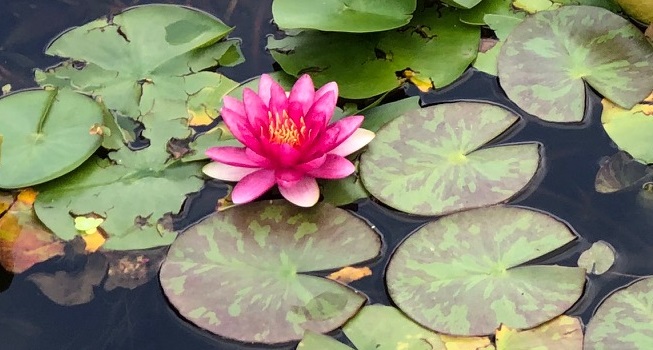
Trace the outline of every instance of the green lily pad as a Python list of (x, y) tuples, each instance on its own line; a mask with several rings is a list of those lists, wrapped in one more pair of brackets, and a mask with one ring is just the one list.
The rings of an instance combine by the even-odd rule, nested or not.
[(65, 240), (71, 240), (81, 233), (75, 228), (74, 217), (91, 213), (105, 219), (99, 227), (108, 238), (103, 248), (107, 250), (134, 250), (169, 245), (177, 235), (166, 221), (169, 212), (178, 212), (187, 194), (199, 190), (204, 183), (200, 177), (202, 164), (198, 163), (176, 163), (165, 166), (148, 161), (149, 148), (135, 153), (123, 147), (120, 153), (111, 153), (112, 162), (95, 157), (91, 158), (77, 170), (40, 188), (40, 193), (34, 205), (36, 213), (40, 220), (59, 237)]
[(653, 58), (653, 48), (639, 30), (624, 18), (602, 8), (590, 6), (564, 6), (557, 10), (539, 12), (526, 19), (513, 30), (504, 44), (499, 57), (498, 71), (501, 84), (510, 99), (527, 112), (547, 121), (556, 122), (578, 122), (583, 119), (585, 106), (585, 82), (604, 96), (623, 108), (631, 108), (649, 94), (653, 88)]
[(303, 338), (297, 346), (296, 350), (353, 350), (352, 348), (332, 338), (322, 334), (309, 331), (306, 331)]
[(374, 107), (362, 113), (365, 117), (361, 127), (370, 131), (377, 132), (382, 126), (391, 121), (412, 110), (419, 108), (419, 97), (415, 96)]
[(653, 347), (653, 278), (646, 278), (638, 281), (629, 286), (614, 293), (604, 300), (597, 310), (587, 326), (584, 344), (584, 349), (589, 350), (636, 349), (649, 349)]
[(282, 29), (314, 29), (323, 31), (363, 33), (388, 30), (397, 28), (409, 23), (416, 8), (416, 0), (396, 0), (392, 1), (380, 0), (330, 0), (315, 2), (300, 0), (273, 0), (272, 11), (275, 23)]
[(364, 186), (375, 197), (389, 206), (408, 213), (420, 215), (440, 215), (469, 208), (480, 207), (506, 201), (525, 187), (537, 172), (540, 158), (538, 143), (530, 143), (503, 145), (479, 149), (483, 145), (499, 136), (520, 118), (501, 107), (482, 103), (460, 102), (439, 105), (413, 110), (390, 122), (381, 128), (361, 157), (360, 171)]
[(518, 19), (522, 19), (525, 17), (525, 13), (516, 9), (512, 5), (512, 0), (484, 0), (480, 3), (471, 9), (461, 12), (460, 16), (460, 20), (465, 23), (473, 25), (489, 25), (491, 24), (485, 21), (484, 16), (489, 15), (506, 16)]
[(473, 64), (475, 68), (488, 74), (494, 75), (498, 75), (498, 57), (504, 42), (512, 30), (523, 21), (523, 19), (511, 16), (489, 14), (484, 16), (484, 20), (492, 30), (494, 30), (499, 40), (492, 48), (485, 52), (480, 52)]
[(404, 349), (419, 350), (447, 350), (439, 335), (415, 323), (404, 315), (397, 308), (381, 305), (371, 305), (365, 307), (352, 319), (346, 323), (343, 329), (346, 335), (359, 350), (371, 349), (386, 350)]
[(103, 120), (103, 111), (99, 104), (85, 96), (68, 91), (57, 91), (31, 90), (10, 94), (0, 99), (0, 134), (3, 135), (1, 147), (2, 157), (0, 161), (0, 188), (17, 188), (35, 185), (57, 178), (75, 169), (93, 154), (102, 143), (102, 137), (88, 132), (94, 124), (101, 124)]
[(355, 314), (365, 301), (364, 296), (337, 282), (305, 274), (309, 272), (338, 268), (368, 260), (378, 255), (381, 245), (379, 236), (364, 222), (345, 211), (323, 203), (308, 209), (302, 209), (281, 200), (257, 202), (218, 213), (187, 231), (174, 242), (162, 267), (160, 277), (164, 291), (170, 301), (183, 316), (200, 327), (222, 336), (246, 342), (278, 343), (301, 339), (306, 330), (323, 333), (337, 328)]
[(563, 315), (554, 319), (535, 328), (521, 331), (508, 328), (503, 325), (496, 333), (496, 338), (497, 350), (517, 350), (521, 349), (556, 350), (583, 350), (583, 332), (581, 322), (579, 318)]
[(470, 9), (478, 5), (481, 1), (482, 0), (443, 0), (443, 2), (451, 6), (457, 7), (463, 9)]
[(556, 3), (551, 0), (513, 0), (513, 6), (518, 9), (525, 11), (531, 14), (543, 11), (547, 11), (554, 10), (561, 7), (561, 4)]
[(496, 206), (466, 211), (450, 215), (429, 223), (407, 238), (397, 249), (388, 264), (386, 280), (390, 296), (403, 312), (421, 325), (439, 332), (456, 335), (490, 335), (502, 324), (508, 327), (521, 329), (534, 327), (561, 314), (574, 304), (581, 295), (585, 281), (585, 272), (583, 268), (523, 264), (563, 246), (576, 238), (566, 225), (550, 216), (525, 208)]
[[(45, 71), (37, 71), (36, 81), (43, 86), (67, 87), (100, 97), (106, 106), (122, 115), (142, 122), (146, 130), (143, 135), (153, 143), (165, 144), (170, 138), (185, 138), (190, 132), (187, 121), (193, 117), (187, 105), (188, 100), (194, 99), (194, 105), (198, 104), (196, 95), (206, 100), (208, 95), (218, 99), (239, 84), (217, 73), (202, 70), (218, 65), (233, 65), (242, 61), (238, 40), (223, 40), (232, 29), (209, 14), (185, 7), (158, 4), (130, 8), (110, 19), (102, 18), (65, 32), (48, 46), (45, 54), (67, 58), (63, 63)], [(156, 129), (165, 124), (166, 134), (159, 133)], [(163, 147), (161, 157), (167, 156)]]
[(591, 247), (580, 255), (577, 262), (578, 266), (585, 269), (589, 273), (597, 275), (600, 275), (608, 271), (613, 265), (615, 261), (615, 250), (611, 245), (604, 241), (598, 241), (593, 243)]
[(600, 166), (595, 179), (595, 188), (597, 192), (604, 193), (613, 193), (630, 187), (647, 180), (653, 178), (653, 169), (633, 159), (630, 155), (623, 151), (619, 151), (608, 159)]
[(340, 95), (345, 98), (360, 99), (375, 96), (399, 87), (406, 80), (397, 77), (397, 73), (409, 69), (415, 74), (414, 78), (428, 83), (437, 88), (445, 86), (456, 80), (476, 57), (480, 36), (480, 28), (460, 23), (456, 11), (446, 8), (441, 10), (441, 17), (436, 10), (423, 11), (416, 15), (408, 25), (400, 29), (379, 33), (362, 34), (330, 33), (315, 31), (306, 31), (277, 40), (272, 37), (268, 38), (268, 47), (273, 57), (287, 73), (296, 76), (306, 73), (311, 75), (316, 85), (321, 85), (331, 81), (338, 82)]
[(603, 108), (601, 117), (601, 121), (606, 132), (619, 148), (627, 152), (635, 159), (645, 164), (653, 163), (653, 148), (649, 146), (651, 135), (653, 135), (653, 104), (653, 94), (651, 94), (645, 103), (638, 104), (629, 110), (618, 107), (613, 103), (604, 99), (602, 102)]

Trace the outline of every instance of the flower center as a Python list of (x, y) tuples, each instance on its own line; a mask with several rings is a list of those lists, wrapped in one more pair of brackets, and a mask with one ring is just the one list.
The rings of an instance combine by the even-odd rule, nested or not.
[[(303, 117), (300, 117), (298, 126), (293, 119), (289, 117), (286, 111), (284, 110), (281, 116), (277, 113), (273, 114), (270, 110), (268, 113), (269, 121), (267, 133), (268, 133), (267, 138), (271, 143), (282, 144), (288, 144), (294, 147), (302, 144), (306, 138), (307, 134), (307, 129)], [(261, 127), (261, 136), (265, 137), (264, 133), (265, 131), (262, 125)], [(310, 134), (310, 130), (308, 130), (308, 134)]]

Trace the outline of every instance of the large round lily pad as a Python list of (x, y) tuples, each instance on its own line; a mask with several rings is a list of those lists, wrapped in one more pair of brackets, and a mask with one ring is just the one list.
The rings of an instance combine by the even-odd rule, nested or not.
[(322, 85), (331, 81), (338, 82), (340, 95), (347, 98), (357, 99), (375, 96), (399, 87), (406, 80), (397, 77), (397, 72), (403, 72), (404, 79), (410, 75), (413, 80), (422, 82), (427, 87), (442, 87), (455, 81), (466, 69), (476, 56), (480, 37), (480, 28), (458, 22), (458, 13), (453, 10), (445, 8), (438, 12), (433, 9), (416, 14), (408, 25), (402, 28), (386, 32), (365, 34), (333, 33), (308, 30), (276, 41), (272, 36), (268, 40), (268, 47), (273, 57), (287, 73), (297, 76), (306, 73), (311, 75), (316, 85)]
[(464, 209), (494, 204), (507, 200), (525, 187), (537, 171), (540, 157), (538, 143), (511, 144), (478, 149), (483, 145), (501, 134), (518, 120), (517, 116), (502, 108), (487, 104), (467, 102), (460, 102), (433, 106), (408, 112), (382, 127), (361, 158), (360, 171), (364, 186), (372, 195), (391, 207), (409, 213), (421, 215), (439, 215)]
[(289, 29), (293, 28), (308, 29), (315, 29), (323, 31), (354, 32), (359, 33), (381, 31), (397, 28), (409, 23), (416, 6), (416, 0), (396, 0), (392, 1), (382, 0), (334, 0), (316, 1), (294, 0), (274, 0), (272, 6), (272, 11), (275, 22), (280, 28)]
[(85, 96), (68, 91), (46, 90), (32, 90), (14, 93), (0, 99), (0, 133), (2, 140), (0, 151), (0, 188), (17, 188), (30, 186), (45, 182), (66, 174), (79, 166), (97, 150), (102, 141), (102, 136), (91, 134), (89, 131), (94, 124), (101, 124), (103, 120), (103, 109), (93, 100)]
[(533, 265), (520, 265), (561, 247), (576, 238), (565, 224), (545, 214), (524, 208), (496, 206), (466, 211), (448, 216), (426, 225), (410, 236), (397, 248), (389, 263), (386, 275), (388, 290), (393, 301), (411, 318), (424, 326), (439, 332), (456, 335), (484, 335), (493, 333), (502, 324), (508, 327), (521, 329), (534, 327), (563, 313), (580, 297), (585, 281), (585, 269), (573, 267)]
[(630, 108), (647, 96), (653, 88), (653, 48), (639, 30), (625, 19), (605, 9), (592, 6), (565, 6), (557, 10), (539, 12), (523, 21), (508, 37), (499, 56), (499, 76), (502, 87), (510, 98), (524, 110), (544, 120), (554, 122), (578, 122), (583, 119), (585, 106), (585, 82), (600, 93), (621, 107)]
[(599, 307), (587, 326), (584, 345), (584, 349), (591, 350), (636, 349), (644, 350), (653, 348), (653, 278), (646, 278), (636, 282), (624, 289), (617, 291), (606, 299)]
[(323, 203), (308, 209), (298, 208), (284, 201), (267, 201), (249, 204), (218, 213), (181, 235), (172, 245), (160, 274), (161, 282), (167, 297), (182, 315), (200, 327), (225, 337), (247, 342), (278, 343), (301, 339), (305, 331), (328, 332), (340, 326), (352, 316), (366, 300), (364, 296), (337, 282), (304, 273), (336, 268), (361, 262), (376, 257), (381, 245), (379, 236), (364, 222), (345, 211)]

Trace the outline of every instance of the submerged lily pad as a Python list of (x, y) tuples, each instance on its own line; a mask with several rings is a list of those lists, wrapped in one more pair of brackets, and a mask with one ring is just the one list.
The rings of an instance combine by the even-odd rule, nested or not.
[(440, 11), (441, 16), (433, 9), (417, 13), (411, 22), (403, 28), (385, 32), (365, 34), (331, 33), (315, 31), (306, 31), (277, 40), (272, 37), (268, 38), (268, 47), (273, 57), (287, 73), (297, 76), (306, 73), (311, 75), (316, 85), (322, 85), (331, 81), (337, 81), (341, 97), (357, 99), (375, 96), (399, 87), (406, 79), (406, 73), (403, 78), (396, 75), (409, 69), (411, 78), (426, 82), (433, 87), (440, 88), (453, 82), (461, 75), (476, 56), (480, 35), (479, 27), (467, 25), (459, 22), (458, 13), (453, 10), (445, 8)]
[(395, 0), (391, 1), (379, 0), (327, 0), (318, 2), (299, 0), (274, 0), (272, 4), (272, 11), (275, 23), (282, 29), (314, 29), (324, 31), (351, 32), (357, 33), (383, 31), (401, 27), (409, 22), (416, 7), (416, 0)]
[(99, 104), (87, 97), (70, 91), (45, 90), (29, 90), (10, 94), (0, 99), (0, 133), (3, 137), (1, 148), (2, 156), (0, 160), (0, 188), (18, 188), (39, 184), (61, 176), (73, 170), (81, 164), (98, 149), (102, 141), (102, 137), (88, 132), (94, 124), (101, 124), (103, 120), (103, 111)]
[(546, 121), (557, 122), (578, 122), (583, 119), (585, 106), (585, 82), (607, 98), (624, 108), (630, 108), (643, 99), (653, 90), (653, 64), (653, 48), (639, 30), (624, 18), (602, 8), (590, 6), (564, 6), (558, 10), (539, 12), (527, 18), (512, 31), (501, 50), (498, 67), (500, 82), (508, 97), (524, 110)]
[(440, 215), (460, 210), (499, 203), (509, 199), (525, 187), (537, 172), (540, 158), (538, 143), (511, 144), (479, 149), (483, 145), (497, 137), (517, 121), (518, 117), (503, 108), (483, 103), (459, 102), (428, 107), (408, 112), (382, 127), (361, 157), (360, 171), (364, 186), (372, 195), (391, 207), (409, 213), (421, 215)]
[(585, 350), (641, 349), (653, 349), (653, 278), (646, 278), (636, 282), (629, 286), (614, 293), (604, 300), (597, 310), (587, 326), (584, 346)]
[(524, 208), (496, 206), (467, 211), (447, 216), (426, 225), (410, 236), (397, 249), (389, 262), (386, 276), (389, 294), (394, 302), (410, 317), (422, 325), (439, 332), (456, 335), (490, 335), (502, 324), (511, 328), (531, 328), (564, 313), (580, 297), (585, 281), (585, 270), (575, 267), (528, 265), (523, 264), (563, 246), (576, 238), (566, 225), (550, 216)]
[(365, 301), (364, 296), (339, 283), (304, 273), (351, 265), (373, 258), (380, 252), (380, 237), (364, 222), (345, 211), (323, 203), (308, 209), (298, 208), (284, 201), (266, 201), (240, 206), (218, 213), (187, 231), (174, 242), (162, 267), (160, 277), (165, 294), (182, 315), (200, 327), (227, 338), (248, 342), (277, 343), (301, 339), (306, 330), (324, 333), (339, 327), (355, 313)]
[(524, 350), (528, 349), (549, 350), (583, 350), (583, 334), (581, 321), (577, 318), (563, 315), (552, 320), (535, 328), (521, 331), (509, 328), (504, 325), (496, 332), (496, 338), (497, 350)]
[(619, 151), (602, 163), (597, 173), (595, 180), (595, 188), (597, 192), (604, 193), (611, 193), (616, 192), (653, 178), (653, 171), (650, 167), (635, 160), (627, 152)]
[(653, 163), (653, 147), (650, 147), (651, 135), (653, 135), (653, 93), (643, 103), (635, 105), (631, 110), (624, 109), (605, 99), (602, 100), (603, 109), (601, 119), (604, 128), (606, 132), (619, 148), (629, 153), (632, 157), (645, 164)]

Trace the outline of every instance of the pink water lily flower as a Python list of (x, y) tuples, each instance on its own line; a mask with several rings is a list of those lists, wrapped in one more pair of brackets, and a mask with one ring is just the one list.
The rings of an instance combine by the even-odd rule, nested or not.
[(232, 193), (232, 201), (237, 204), (249, 202), (259, 197), (276, 184), (284, 198), (299, 206), (312, 207), (319, 199), (319, 189), (315, 178), (338, 179), (346, 177), (355, 171), (355, 166), (344, 157), (362, 148), (374, 138), (374, 132), (360, 128), (364, 116), (350, 116), (329, 124), (335, 109), (339, 89), (334, 81), (316, 91), (310, 76), (304, 75), (296, 82), (289, 94), (268, 75), (262, 75), (259, 85), (258, 94), (250, 89), (245, 88), (242, 102), (229, 96), (224, 97), (221, 115), (227, 127), (245, 147), (212, 147), (205, 153), (214, 161), (204, 167), (203, 172), (211, 177), (228, 181), (238, 181)]

